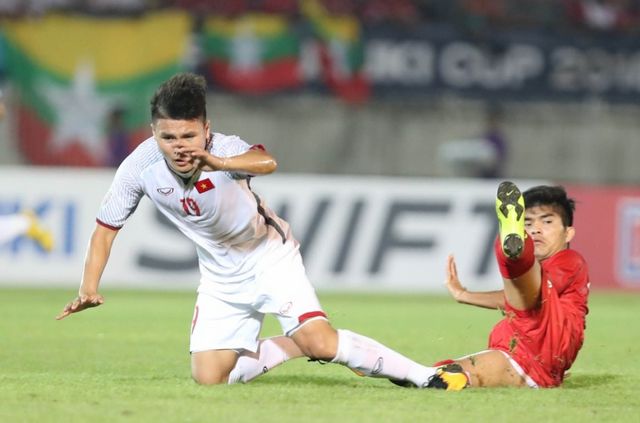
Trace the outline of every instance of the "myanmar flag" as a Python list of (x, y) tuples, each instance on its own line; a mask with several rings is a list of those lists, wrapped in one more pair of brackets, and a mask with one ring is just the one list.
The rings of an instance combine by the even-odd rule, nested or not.
[(319, 52), (322, 75), (325, 83), (338, 96), (351, 103), (359, 103), (368, 99), (371, 92), (369, 81), (364, 74), (364, 45), (362, 41), (360, 24), (357, 18), (352, 16), (332, 16), (318, 0), (302, 0), (301, 7), (303, 14), (311, 24), (314, 33), (320, 43)]
[(25, 19), (4, 21), (2, 27), (7, 46), (7, 68), (9, 80), (19, 100), (14, 115), (21, 150), (31, 163), (46, 165), (73, 165), (96, 166), (116, 163), (149, 134), (149, 101), (157, 86), (182, 68), (181, 63), (188, 45), (190, 34), (190, 22), (186, 14), (172, 11), (145, 15), (141, 18), (100, 18), (78, 15), (48, 15), (40, 19)]
[(232, 91), (256, 94), (260, 94), (298, 87), (303, 83), (299, 67), (299, 55), (300, 45), (299, 38), (285, 17), (271, 14), (248, 14), (237, 18), (210, 17), (206, 20), (204, 34), (204, 52), (211, 78), (221, 86)]
[(318, 0), (302, 0), (301, 7), (303, 14), (309, 21), (317, 38), (320, 42), (319, 56), (322, 73), (325, 84), (335, 93), (348, 102), (357, 103), (367, 100), (371, 94), (371, 88), (368, 80), (364, 74), (364, 45), (361, 34), (360, 23), (355, 16), (332, 16)]

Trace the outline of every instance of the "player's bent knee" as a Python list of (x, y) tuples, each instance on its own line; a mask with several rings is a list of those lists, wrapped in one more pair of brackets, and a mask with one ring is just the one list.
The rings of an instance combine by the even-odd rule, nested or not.
[(292, 338), (304, 354), (311, 359), (329, 361), (333, 359), (337, 353), (337, 347), (338, 339), (337, 332), (326, 322), (321, 322), (325, 324), (310, 325), (295, 333)]
[(237, 362), (237, 353), (232, 350), (209, 350), (207, 351), (197, 352), (192, 354), (191, 372), (193, 380), (197, 383), (203, 385), (210, 385), (227, 383), (228, 377)]
[(207, 373), (203, 372), (194, 371), (192, 374), (192, 378), (197, 384), (202, 385), (212, 385), (223, 384), (227, 383), (228, 375), (224, 375), (216, 373), (208, 372)]
[(306, 350), (306, 354), (309, 358), (319, 360), (330, 361), (335, 357), (337, 353), (337, 349), (332, 342), (328, 342), (328, 340), (323, 338), (315, 338), (308, 344)]

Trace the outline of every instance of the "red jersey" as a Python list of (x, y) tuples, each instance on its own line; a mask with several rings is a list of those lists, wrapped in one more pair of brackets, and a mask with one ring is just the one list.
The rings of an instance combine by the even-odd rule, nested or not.
[(562, 383), (565, 371), (570, 368), (583, 344), (589, 286), (588, 269), (584, 258), (574, 250), (566, 249), (541, 262), (542, 273), (541, 286), (541, 304), (535, 309), (523, 311), (513, 309), (509, 303), (505, 304), (505, 318), (496, 324), (489, 337), (489, 348), (507, 352), (540, 387), (555, 387)]

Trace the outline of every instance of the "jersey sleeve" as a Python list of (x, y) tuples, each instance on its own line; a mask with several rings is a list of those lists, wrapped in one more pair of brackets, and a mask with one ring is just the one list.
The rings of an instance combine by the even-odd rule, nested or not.
[(573, 250), (568, 249), (556, 255), (554, 264), (550, 270), (550, 276), (562, 302), (567, 303), (571, 303), (575, 307), (579, 309), (581, 313), (586, 314), (587, 310), (587, 301), (589, 293), (589, 279), (587, 263), (581, 255)]
[(117, 171), (113, 181), (100, 206), (96, 219), (99, 224), (114, 230), (120, 229), (128, 218), (136, 209), (143, 195), (143, 191), (139, 174), (136, 170), (135, 162), (130, 155), (121, 165)]
[(552, 259), (552, 265), (548, 266), (548, 270), (553, 279), (554, 284), (558, 293), (561, 294), (568, 289), (577, 288), (577, 285), (583, 286), (588, 283), (587, 267), (584, 258), (578, 253), (573, 250), (567, 249), (555, 255)]
[[(231, 157), (243, 154), (250, 150), (255, 149), (265, 150), (264, 146), (260, 144), (256, 145), (250, 145), (237, 136), (230, 136), (219, 134), (214, 134), (214, 141), (209, 152), (218, 157)], [(240, 172), (225, 172), (226, 175), (233, 179), (245, 179), (252, 176), (248, 174)]]

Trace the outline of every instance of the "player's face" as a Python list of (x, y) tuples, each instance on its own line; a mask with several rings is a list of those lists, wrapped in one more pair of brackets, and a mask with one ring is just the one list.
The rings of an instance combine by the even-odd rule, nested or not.
[(525, 214), (525, 227), (534, 242), (534, 254), (539, 261), (550, 257), (560, 251), (565, 249), (575, 234), (574, 227), (564, 227), (560, 214), (551, 206), (544, 205), (527, 208)]
[(182, 173), (186, 173), (190, 171), (194, 168), (195, 164), (190, 155), (177, 152), (180, 146), (185, 144), (201, 148), (205, 148), (206, 142), (209, 136), (209, 121), (204, 122), (200, 119), (188, 120), (158, 119), (151, 125), (153, 131), (154, 137), (168, 164), (175, 170)]

